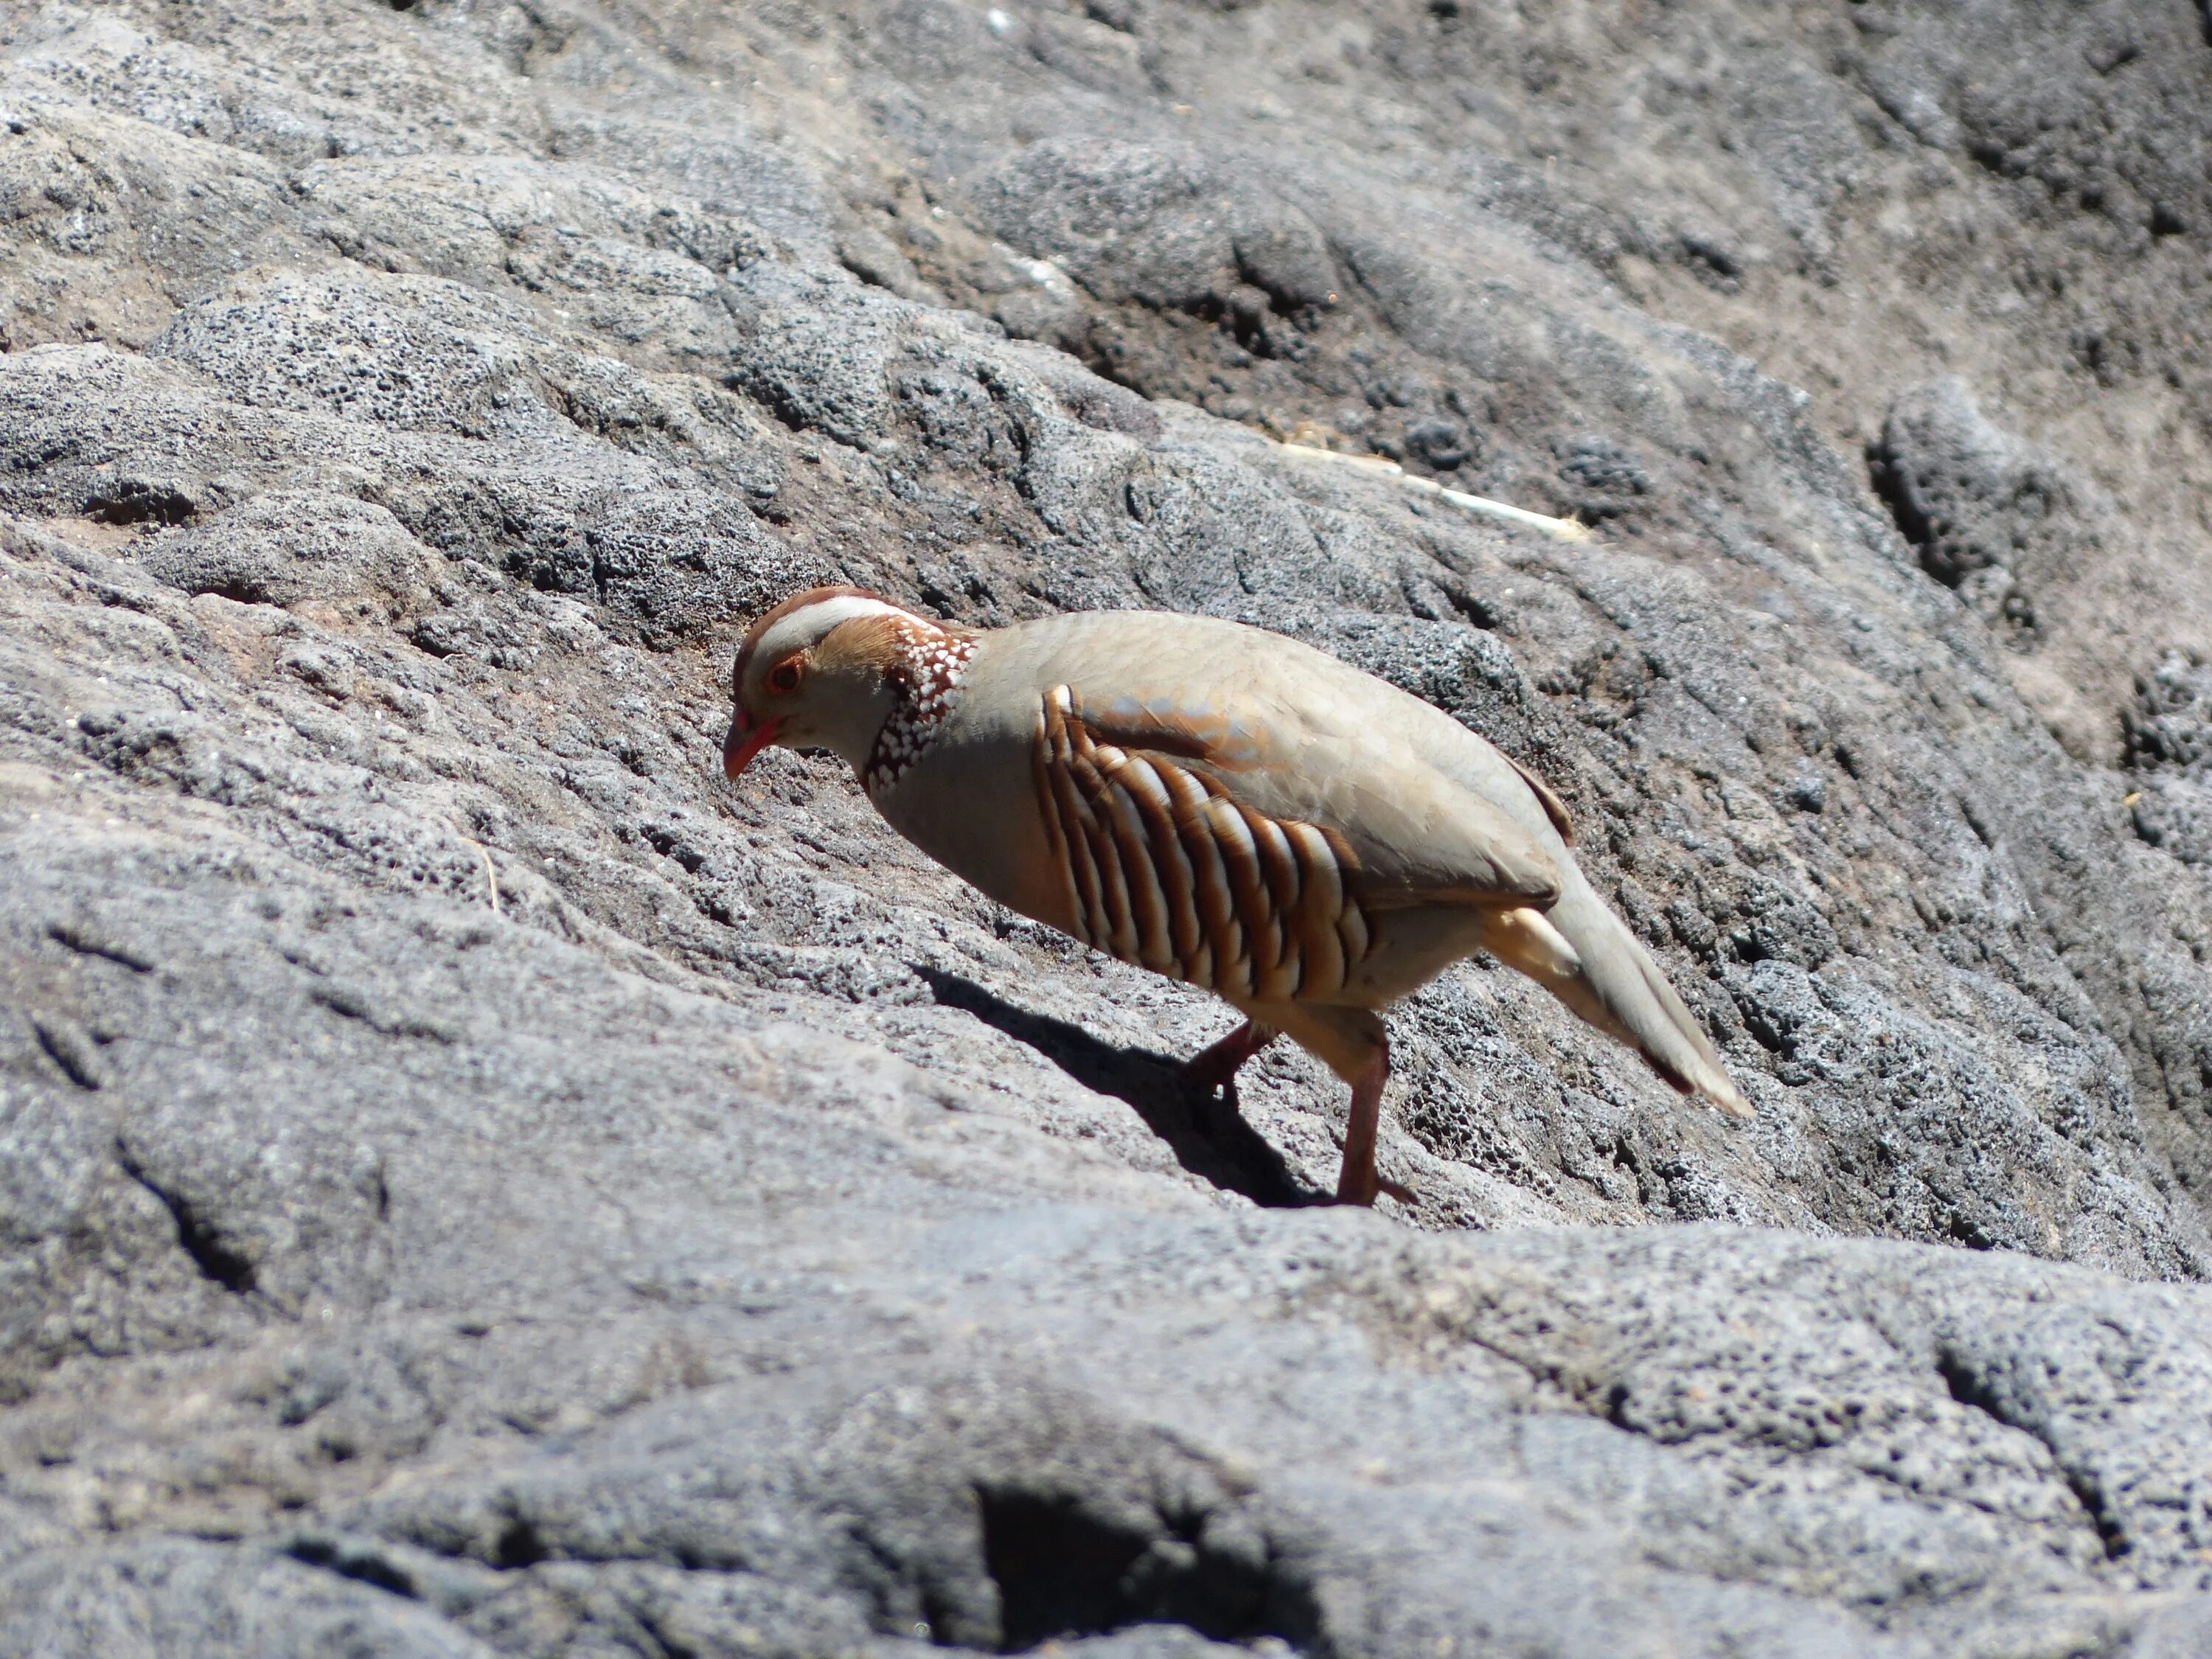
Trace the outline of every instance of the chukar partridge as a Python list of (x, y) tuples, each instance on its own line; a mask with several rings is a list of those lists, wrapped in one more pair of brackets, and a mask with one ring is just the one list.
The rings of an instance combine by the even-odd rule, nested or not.
[(985, 632), (941, 624), (856, 588), (825, 586), (790, 598), (752, 625), (737, 656), (724, 767), (733, 781), (764, 745), (832, 750), (851, 764), (873, 805), (902, 836), (996, 901), (1116, 957), (1213, 991), (1244, 1014), (1243, 1025), (1190, 1063), (1198, 1079), (1226, 1088), (1242, 1063), (1279, 1033), (1309, 1051), (1352, 1086), (1338, 1200), (1370, 1204), (1380, 1188), (1374, 1150), (1389, 1053), (1381, 1011), (1462, 958), (1484, 950), (1543, 985), (1581, 1018), (1638, 1050), (1666, 1080), (1738, 1117), (1752, 1115), (1692, 1017), (1652, 960), (1578, 871), (1567, 812), (1543, 781), (1443, 712), (1322, 653), (1278, 635), (1218, 620), (1156, 612), (1077, 613)]

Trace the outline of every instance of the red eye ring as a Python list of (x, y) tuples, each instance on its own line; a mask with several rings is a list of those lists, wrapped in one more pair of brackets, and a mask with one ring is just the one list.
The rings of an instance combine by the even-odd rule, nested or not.
[(777, 664), (767, 675), (767, 684), (770, 690), (780, 695), (787, 695), (798, 690), (801, 677), (800, 665), (795, 657)]

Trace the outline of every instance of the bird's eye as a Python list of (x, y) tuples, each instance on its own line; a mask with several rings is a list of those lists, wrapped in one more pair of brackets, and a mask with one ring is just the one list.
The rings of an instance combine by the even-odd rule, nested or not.
[(801, 678), (801, 668), (796, 658), (787, 659), (776, 665), (767, 676), (767, 684), (771, 690), (781, 695), (788, 695), (797, 690)]

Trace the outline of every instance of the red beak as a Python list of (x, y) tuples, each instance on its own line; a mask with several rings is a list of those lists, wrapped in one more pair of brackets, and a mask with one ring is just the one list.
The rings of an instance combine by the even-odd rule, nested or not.
[(743, 771), (761, 750), (773, 743), (784, 721), (781, 716), (756, 724), (741, 707), (736, 713), (726, 738), (724, 755), (726, 776), (733, 782), (738, 780)]

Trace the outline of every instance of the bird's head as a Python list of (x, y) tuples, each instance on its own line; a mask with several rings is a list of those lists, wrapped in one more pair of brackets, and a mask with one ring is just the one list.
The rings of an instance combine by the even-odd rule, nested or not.
[(788, 599), (753, 623), (737, 654), (732, 679), (736, 710), (725, 744), (725, 774), (733, 781), (764, 746), (831, 750), (860, 770), (883, 727), (904, 694), (901, 665), (917, 632), (939, 633), (937, 625), (858, 587), (817, 587)]

